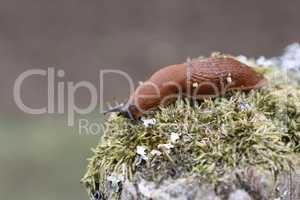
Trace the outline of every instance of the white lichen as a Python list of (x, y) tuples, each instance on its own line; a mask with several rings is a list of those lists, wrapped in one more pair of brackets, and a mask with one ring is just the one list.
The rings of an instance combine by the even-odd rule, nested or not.
[(295, 43), (293, 44), (292, 44), (287, 47), (286, 46), (285, 53), (278, 59), (280, 60), (280, 64), (283, 69), (294, 70), (300, 70), (300, 45), (299, 43)]
[(112, 173), (111, 175), (107, 177), (107, 181), (109, 182), (111, 187), (115, 192), (119, 192), (120, 191), (122, 186), (122, 182), (124, 181), (124, 177), (115, 173)]
[(174, 148), (174, 145), (173, 145), (169, 143), (165, 144), (159, 144), (157, 147), (157, 148), (162, 150), (163, 151), (167, 153), (169, 153), (172, 148)]
[(268, 59), (263, 56), (260, 56), (256, 61), (256, 65), (265, 67), (269, 67), (276, 66), (277, 64), (277, 59), (272, 58)]
[(136, 148), (136, 152), (139, 156), (140, 154), (141, 159), (145, 160), (149, 160), (148, 159), (146, 151), (146, 148), (142, 146), (137, 146)]
[(158, 150), (155, 149), (153, 150), (149, 153), (153, 156), (160, 156), (162, 153)]
[(149, 126), (157, 124), (156, 123), (156, 119), (145, 119), (143, 118), (141, 119), (145, 127), (149, 127)]
[(237, 56), (236, 59), (243, 63), (253, 67), (258, 66), (269, 67), (278, 66), (286, 70), (293, 70), (300, 71), (300, 44), (298, 43), (293, 43), (285, 48), (285, 50), (282, 56), (278, 57), (274, 57), (268, 58), (261, 56), (257, 59), (249, 58), (243, 55)]
[(172, 143), (176, 143), (177, 141), (180, 137), (180, 135), (178, 133), (172, 132), (170, 136), (170, 142)]

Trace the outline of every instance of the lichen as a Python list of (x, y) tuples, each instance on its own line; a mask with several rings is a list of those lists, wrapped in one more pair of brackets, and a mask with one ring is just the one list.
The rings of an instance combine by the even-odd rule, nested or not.
[[(274, 176), (283, 171), (290, 169), (293, 165), (294, 158), (300, 155), (300, 88), (298, 83), (286, 78), (284, 73), (277, 68), (271, 70), (257, 70), (265, 72), (270, 81), (269, 85), (263, 88), (246, 92), (231, 92), (221, 97), (194, 102), (186, 99), (180, 99), (174, 104), (160, 108), (144, 116), (145, 119), (155, 119), (155, 123), (146, 125), (139, 121), (132, 121), (113, 113), (105, 123), (106, 130), (97, 147), (92, 150), (94, 154), (90, 160), (87, 171), (82, 181), (86, 186), (92, 196), (97, 192), (105, 196), (109, 187), (106, 178), (112, 174), (122, 174), (125, 179), (133, 179), (138, 172), (146, 179), (156, 182), (166, 177), (175, 177), (184, 174), (196, 174), (214, 185), (234, 169), (242, 169), (253, 166), (259, 169), (272, 172)], [(144, 159), (135, 151), (139, 147), (143, 147), (146, 152), (142, 154), (148, 158)], [(168, 144), (173, 145), (168, 149), (162, 146)], [(149, 153), (154, 151), (162, 154)], [(176, 140), (173, 139), (176, 134)]]

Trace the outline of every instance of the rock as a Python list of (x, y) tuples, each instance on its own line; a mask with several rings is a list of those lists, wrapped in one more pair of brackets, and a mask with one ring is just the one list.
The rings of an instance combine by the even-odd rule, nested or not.
[[(196, 176), (189, 176), (184, 178), (170, 179), (163, 180), (161, 183), (156, 183), (140, 178), (131, 182), (127, 180), (123, 183), (123, 187), (120, 200), (201, 200), (221, 200), (225, 199), (232, 200), (281, 200), (300, 199), (300, 170), (289, 173), (284, 173), (278, 177), (276, 182), (269, 173), (254, 173), (255, 169), (253, 168), (244, 172), (243, 173), (242, 180), (237, 181), (232, 179), (232, 182), (226, 185), (222, 184), (215, 188), (210, 184), (207, 183)], [(216, 195), (216, 189), (218, 193)]]
[(121, 197), (120, 198), (124, 200), (126, 199), (127, 200), (137, 200), (138, 198), (137, 190), (133, 183), (134, 182), (131, 182), (127, 180), (126, 180), (123, 185), (123, 189), (121, 195)]
[[(128, 182), (124, 183), (123, 190), (121, 196), (121, 200), (148, 200), (152, 199), (159, 200), (199, 200), (197, 199), (206, 200), (221, 200), (216, 195), (212, 186), (208, 184), (201, 184), (197, 177), (192, 176), (185, 178), (181, 178), (174, 180), (169, 179), (164, 181), (158, 185), (153, 182), (142, 179), (135, 184)], [(137, 184), (137, 187), (133, 186)]]
[(288, 200), (292, 199), (293, 200), (295, 199), (296, 200), (300, 199), (300, 169), (298, 170), (297, 170), (293, 173), (285, 173), (281, 176), (279, 178), (278, 182), (276, 186), (276, 190), (277, 196), (280, 200)]
[(230, 195), (228, 200), (251, 200), (251, 198), (248, 193), (243, 190), (237, 190), (232, 193)]

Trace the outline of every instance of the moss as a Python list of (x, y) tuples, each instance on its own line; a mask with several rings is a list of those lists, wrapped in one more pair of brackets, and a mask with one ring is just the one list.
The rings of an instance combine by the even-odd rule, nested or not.
[[(235, 169), (242, 169), (253, 166), (263, 170), (273, 171), (274, 176), (280, 172), (288, 170), (291, 166), (290, 156), (300, 155), (300, 89), (298, 84), (283, 78), (283, 73), (277, 69), (271, 71), (267, 69), (267, 75), (270, 80), (270, 84), (264, 88), (246, 93), (242, 92), (229, 93), (222, 97), (196, 102), (179, 99), (175, 104), (160, 108), (146, 115), (145, 119), (156, 119), (155, 125), (146, 126), (141, 122), (133, 122), (120, 116), (112, 115), (105, 123), (106, 131), (103, 135), (99, 144), (93, 151), (94, 155), (90, 160), (86, 174), (82, 180), (91, 195), (100, 189), (105, 194), (108, 188), (107, 177), (113, 174), (125, 174), (125, 178), (132, 179), (137, 172), (149, 180), (158, 181), (167, 176), (179, 176), (183, 174), (197, 174), (212, 183), (216, 183), (221, 180), (223, 176)], [(136, 150), (138, 146), (144, 147), (148, 158), (143, 160)], [(171, 141), (172, 133), (179, 136), (178, 141)], [(162, 148), (162, 144), (170, 144), (174, 146), (170, 149)], [(159, 150), (162, 155), (151, 155), (152, 150)]]

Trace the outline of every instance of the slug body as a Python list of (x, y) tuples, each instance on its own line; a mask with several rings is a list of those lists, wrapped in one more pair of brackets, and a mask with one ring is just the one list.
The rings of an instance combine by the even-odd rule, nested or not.
[(213, 57), (202, 59), (195, 59), (186, 63), (168, 66), (161, 69), (156, 72), (146, 81), (140, 85), (130, 97), (127, 104), (112, 109), (106, 112), (118, 112), (132, 119), (137, 119), (143, 115), (144, 113), (161, 105), (165, 105), (174, 102), (180, 94), (193, 99), (203, 99), (222, 95), (231, 90), (249, 90), (258, 88), (266, 84), (267, 80), (260, 74), (254, 71), (254, 69), (231, 57), (221, 56), (219, 57)]

